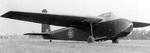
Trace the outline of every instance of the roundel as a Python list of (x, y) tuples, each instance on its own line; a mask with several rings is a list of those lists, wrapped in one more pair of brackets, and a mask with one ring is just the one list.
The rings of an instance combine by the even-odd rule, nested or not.
[(69, 31), (68, 29), (68, 36), (69, 38), (73, 38), (74, 34), (74, 32), (71, 28)]

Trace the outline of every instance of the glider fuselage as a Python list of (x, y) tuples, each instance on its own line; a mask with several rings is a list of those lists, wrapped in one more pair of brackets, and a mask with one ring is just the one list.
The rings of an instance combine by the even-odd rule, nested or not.
[[(118, 38), (127, 36), (132, 30), (133, 29), (133, 25), (131, 21), (124, 19), (118, 19), (114, 20), (108, 21), (98, 23), (93, 25), (93, 36), (95, 39), (96, 40), (110, 40), (114, 38)], [(52, 39), (67, 40), (73, 40), (86, 41), (89, 36), (91, 35), (90, 30), (91, 29), (87, 29), (77, 28), (70, 27), (68, 28), (64, 28), (59, 30), (53, 31), (51, 31), (51, 37), (48, 38)]]

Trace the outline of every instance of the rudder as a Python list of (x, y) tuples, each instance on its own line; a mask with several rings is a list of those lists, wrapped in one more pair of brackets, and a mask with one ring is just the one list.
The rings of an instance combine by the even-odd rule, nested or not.
[[(51, 31), (50, 26), (51, 25), (45, 24), (41, 24), (41, 32), (43, 33), (44, 32), (49, 33)], [(43, 35), (42, 38), (45, 39), (50, 39), (50, 35)], [(47, 11), (48, 10), (44, 9), (43, 8), (42, 13), (47, 13)]]
[[(41, 31), (42, 32), (50, 32), (51, 31), (50, 26), (51, 25), (46, 24), (42, 24), (41, 28), (42, 26)], [(48, 10), (44, 9), (43, 8), (42, 13), (47, 13), (47, 11)]]
[(46, 24), (42, 24), (41, 28), (41, 32), (50, 32), (51, 31), (50, 26), (51, 25)]

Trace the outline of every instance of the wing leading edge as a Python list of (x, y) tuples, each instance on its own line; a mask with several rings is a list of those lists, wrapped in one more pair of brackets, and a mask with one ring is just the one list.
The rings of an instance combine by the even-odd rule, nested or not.
[(73, 27), (87, 27), (90, 25), (88, 24), (92, 22), (93, 23), (97, 23), (101, 21), (103, 19), (98, 18), (94, 18), (86, 17), (75, 16), (61, 15), (48, 14), (44, 13), (38, 13), (24, 12), (14, 11), (10, 11), (5, 14), (0, 17), (2, 17), (14, 19), (26, 21), (38, 23), (45, 24), (54, 25), (58, 26)]

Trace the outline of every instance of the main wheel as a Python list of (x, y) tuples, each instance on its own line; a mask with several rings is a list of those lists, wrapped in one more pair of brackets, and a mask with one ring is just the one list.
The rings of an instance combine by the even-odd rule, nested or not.
[(93, 36), (89, 36), (87, 40), (88, 43), (94, 43), (95, 40)]
[(116, 43), (115, 44), (119, 43), (119, 40), (117, 38), (113, 38), (112, 41), (112, 43)]

